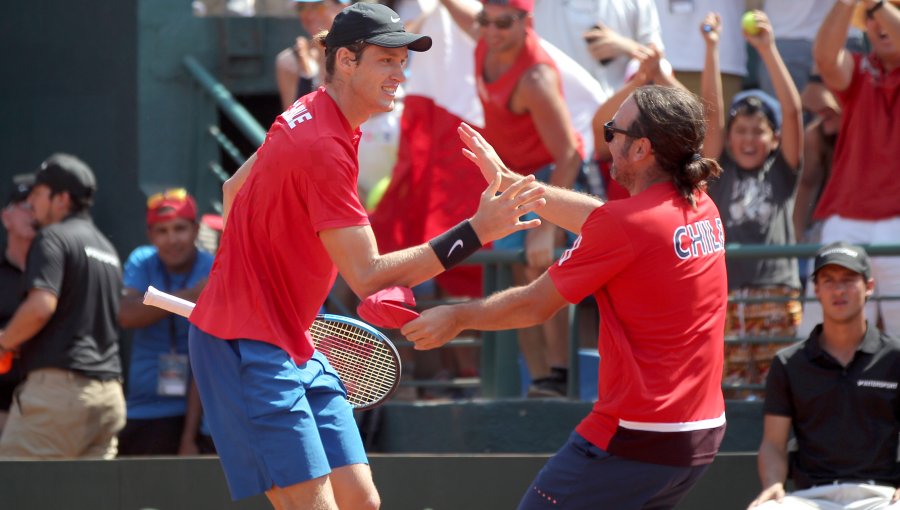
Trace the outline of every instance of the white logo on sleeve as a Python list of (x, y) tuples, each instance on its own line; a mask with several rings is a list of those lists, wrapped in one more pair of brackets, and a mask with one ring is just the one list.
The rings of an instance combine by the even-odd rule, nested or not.
[(391, 16), (390, 19), (392, 23), (396, 23), (400, 21), (400, 17), (396, 17)]
[(465, 245), (461, 239), (457, 239), (453, 244), (447, 255), (447, 258), (449, 258), (454, 250), (459, 247), (460, 248), (461, 248)]
[(298, 125), (313, 118), (311, 114), (308, 111), (305, 105), (297, 101), (290, 109), (281, 114), (281, 116), (287, 123), (290, 129), (294, 128)]

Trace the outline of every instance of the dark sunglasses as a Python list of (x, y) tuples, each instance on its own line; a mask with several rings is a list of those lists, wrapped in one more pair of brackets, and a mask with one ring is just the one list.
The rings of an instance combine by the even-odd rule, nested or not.
[(517, 20), (524, 18), (525, 13), (513, 15), (508, 15), (500, 16), (492, 20), (485, 15), (483, 11), (476, 16), (476, 23), (481, 27), (487, 27), (493, 24), (498, 29), (509, 29), (513, 24)]
[(612, 120), (611, 120), (603, 125), (603, 130), (604, 138), (607, 143), (611, 143), (616, 133), (618, 133), (634, 138), (641, 138), (641, 136), (633, 133), (627, 130), (615, 127)]

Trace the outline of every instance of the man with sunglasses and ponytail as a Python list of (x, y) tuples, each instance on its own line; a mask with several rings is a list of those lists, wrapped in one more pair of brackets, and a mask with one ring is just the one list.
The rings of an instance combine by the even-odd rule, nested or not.
[(28, 197), (38, 232), (29, 249), (24, 274), (28, 294), (0, 335), (0, 354), (17, 350), (26, 379), (16, 390), (9, 418), (0, 440), (0, 458), (78, 458), (111, 459), (117, 454), (117, 434), (125, 424), (125, 406), (116, 319), (122, 285), (121, 264), (113, 246), (94, 224), (89, 212), (97, 190), (95, 175), (83, 161), (69, 154), (54, 154), (44, 161), (34, 176), (34, 184)]
[(188, 320), (157, 308), (143, 304), (143, 296), (149, 286), (190, 301), (196, 301), (205, 285), (213, 260), (212, 255), (197, 248), (198, 226), (196, 201), (181, 187), (151, 195), (147, 202), (146, 220), (149, 245), (137, 247), (127, 259), (123, 275), (124, 285), (118, 318), (120, 326), (133, 330), (131, 346), (126, 399), (128, 421), (119, 436), (119, 455), (165, 455), (211, 453), (209, 445), (198, 445), (198, 431), (200, 424), (200, 403), (188, 368)]
[[(536, 179), (563, 188), (573, 188), (585, 168), (585, 147), (582, 139), (573, 126), (563, 95), (561, 74), (553, 59), (541, 46), (539, 37), (533, 29), (534, 0), (481, 0), (481, 4), (464, 0), (441, 0), (457, 23), (477, 40), (475, 52), (475, 76), (477, 92), (485, 114), (484, 136), (511, 169), (521, 175), (534, 175)], [(567, 315), (562, 312), (536, 328), (519, 331), (519, 343), (532, 379), (528, 392), (529, 397), (563, 397), (566, 393), (568, 373)], [(526, 265), (513, 265), (513, 282), (522, 285), (534, 280), (553, 263), (555, 250), (567, 241), (563, 231), (551, 224), (546, 223), (529, 232), (519, 232), (494, 242), (494, 249), (525, 251)]]
[[(518, 509), (674, 509), (712, 463), (725, 433), (725, 409), (721, 386), (727, 289), (725, 262), (725, 238), (718, 209), (705, 191), (706, 181), (722, 172), (717, 161), (700, 156), (705, 129), (701, 104), (691, 93), (675, 87), (641, 86), (630, 95), (604, 129), (612, 156), (612, 177), (628, 191), (631, 197), (606, 203), (588, 195), (543, 184), (547, 204), (538, 211), (542, 218), (581, 235), (553, 266), (530, 285), (506, 289), (488, 297), (456, 305), (430, 308), (400, 330), (419, 350), (440, 347), (462, 330), (502, 330), (531, 326), (592, 294), (603, 319), (598, 340), (600, 360), (598, 399), (589, 413), (527, 488)], [(486, 179), (501, 174), (505, 185), (516, 177), (477, 132), (471, 131), (466, 142)]]

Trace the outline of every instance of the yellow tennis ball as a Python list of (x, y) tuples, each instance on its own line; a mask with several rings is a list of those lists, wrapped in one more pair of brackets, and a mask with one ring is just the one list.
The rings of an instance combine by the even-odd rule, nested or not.
[(743, 16), (741, 21), (742, 27), (745, 33), (752, 36), (757, 35), (759, 31), (759, 29), (756, 23), (756, 19), (752, 11), (747, 11)]
[(367, 196), (365, 207), (370, 212), (374, 211), (387, 189), (390, 182), (390, 176), (385, 176), (377, 182), (369, 192)]

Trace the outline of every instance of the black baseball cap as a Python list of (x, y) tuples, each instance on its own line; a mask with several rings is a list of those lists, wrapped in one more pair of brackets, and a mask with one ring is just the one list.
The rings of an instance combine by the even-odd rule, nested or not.
[(336, 48), (348, 45), (361, 40), (374, 45), (390, 48), (407, 47), (412, 51), (423, 52), (431, 48), (433, 40), (428, 36), (406, 32), (398, 14), (387, 6), (375, 3), (357, 3), (343, 9), (337, 15), (325, 39), (326, 48)]
[(73, 199), (84, 205), (90, 205), (96, 190), (96, 179), (88, 165), (75, 156), (63, 153), (58, 153), (52, 155), (44, 161), (34, 175), (34, 185), (46, 185), (55, 193), (68, 192)]
[(867, 281), (871, 278), (871, 266), (869, 257), (867, 253), (862, 247), (841, 241), (823, 246), (817, 253), (815, 258), (813, 276), (823, 267), (827, 265), (838, 265), (863, 275)]
[(21, 174), (13, 177), (12, 181), (13, 185), (13, 188), (6, 201), (3, 205), (7, 206), (23, 202), (27, 199), (34, 184), (34, 178), (33, 174)]

